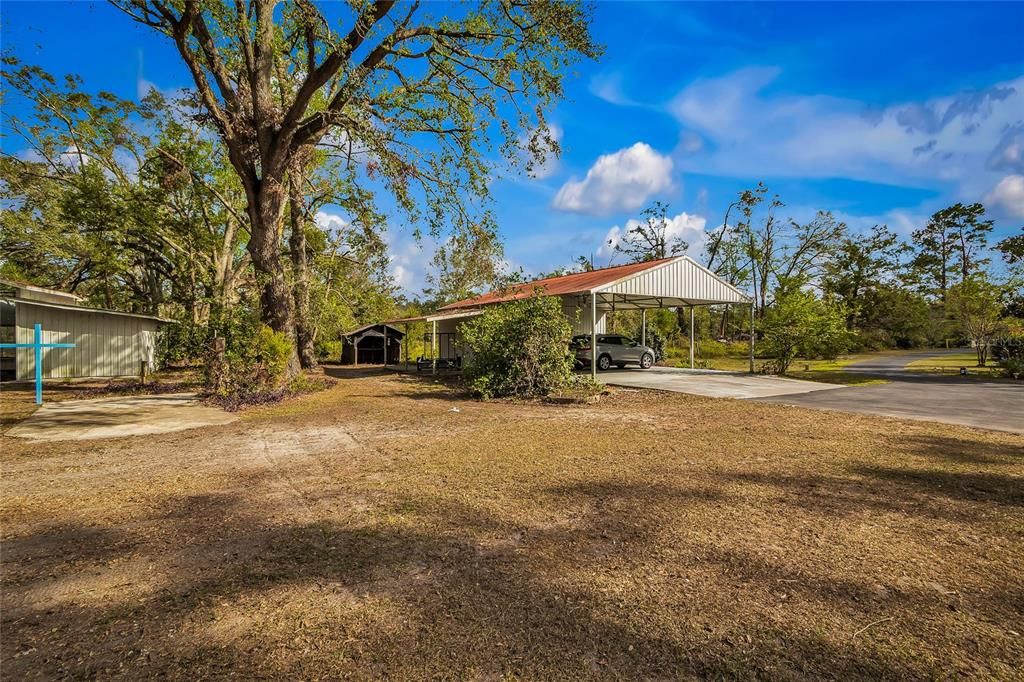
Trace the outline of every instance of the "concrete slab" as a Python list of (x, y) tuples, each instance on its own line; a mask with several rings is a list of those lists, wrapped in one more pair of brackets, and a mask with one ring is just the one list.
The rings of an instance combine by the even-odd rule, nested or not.
[(654, 367), (648, 370), (613, 370), (599, 374), (599, 379), (608, 385), (664, 390), (711, 397), (720, 397), (744, 399), (769, 397), (840, 389), (844, 386), (779, 377), (707, 370), (694, 370), (678, 368)]
[(155, 396), (130, 396), (46, 403), (29, 417), (7, 432), (7, 436), (34, 440), (53, 441), (110, 438), (166, 433), (233, 422), (238, 417), (220, 409), (203, 405), (194, 394), (168, 394)]

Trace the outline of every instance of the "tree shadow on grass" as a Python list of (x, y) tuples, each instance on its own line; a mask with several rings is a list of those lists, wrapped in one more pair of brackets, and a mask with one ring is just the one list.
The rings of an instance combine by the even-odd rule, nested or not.
[[(536, 493), (554, 512), (582, 508), (569, 524), (527, 527), (456, 498), (387, 496), (388, 508), (413, 510), (404, 518), (388, 512), (372, 523), (334, 518), (282, 519), (270, 505), (261, 509), (241, 493), (177, 497), (146, 519), (103, 535), (90, 528), (62, 527), (58, 541), (70, 551), (84, 544), (97, 547), (90, 564), (44, 565), (46, 575), (25, 570), (5, 589), (5, 626), (4, 665), (9, 676), (213, 676), (313, 678), (362, 677), (480, 677), (577, 678), (596, 677), (723, 678), (832, 677), (881, 679), (923, 675), (912, 660), (880, 656), (871, 646), (768, 623), (720, 623), (710, 603), (698, 620), (681, 617), (669, 627), (644, 614), (647, 579), (624, 568), (630, 558), (643, 559), (661, 530), (662, 511), (723, 501), (716, 490), (608, 479), (554, 486)], [(83, 574), (118, 573), (120, 551), (154, 567), (151, 574), (134, 576), (148, 589), (123, 597), (112, 589), (102, 600), (74, 594), (55, 607), (33, 607), (34, 591)], [(706, 548), (684, 560), (734, 569), (738, 564), (766, 585), (789, 572), (717, 548)], [(820, 585), (802, 575), (805, 590), (845, 603), (865, 597), (859, 586)], [(581, 576), (577, 566), (594, 555), (585, 546), (608, 558)], [(628, 587), (624, 597), (604, 592), (608, 578)], [(39, 566), (31, 557), (22, 556), (29, 568)]]
[(965, 438), (928, 435), (897, 436), (894, 440), (894, 445), (909, 446), (915, 454), (950, 463), (1011, 465), (1024, 466), (1024, 439), (1019, 444), (986, 442)]
[(861, 465), (850, 468), (852, 472), (879, 481), (889, 482), (898, 487), (895, 493), (921, 493), (934, 497), (942, 497), (961, 502), (979, 502), (1014, 507), (1024, 506), (1024, 477), (995, 473), (969, 472), (953, 472), (941, 470), (925, 470)]

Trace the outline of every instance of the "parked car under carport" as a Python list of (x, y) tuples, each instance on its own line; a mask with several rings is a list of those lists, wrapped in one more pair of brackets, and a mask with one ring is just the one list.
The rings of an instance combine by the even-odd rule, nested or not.
[[(649, 369), (655, 362), (655, 351), (652, 347), (641, 344), (627, 336), (616, 334), (598, 334), (597, 339), (597, 369), (604, 371), (610, 369), (613, 365), (621, 369), (630, 364), (638, 365), (642, 369)], [(575, 356), (576, 365), (581, 368), (591, 365), (591, 337), (587, 335), (578, 335), (573, 337), (570, 347)]]

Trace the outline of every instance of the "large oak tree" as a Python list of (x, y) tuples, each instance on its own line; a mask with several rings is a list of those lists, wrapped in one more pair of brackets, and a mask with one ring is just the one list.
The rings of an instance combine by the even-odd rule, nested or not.
[(290, 175), (314, 147), (328, 146), (362, 157), (366, 177), (386, 187), (413, 220), (425, 220), (434, 234), (478, 227), (478, 200), (486, 197), (494, 162), (487, 156), (496, 141), (511, 163), (520, 157), (524, 139), (528, 139), (528, 166), (553, 148), (543, 110), (562, 95), (562, 80), (568, 68), (581, 57), (596, 57), (600, 49), (589, 36), (590, 8), (574, 3), (516, 0), (457, 5), (381, 0), (319, 5), (307, 0), (110, 0), (130, 16), (171, 38), (191, 74), (202, 107), (226, 146), (230, 162), (245, 189), (250, 227), (249, 253), (260, 280), (263, 320), (275, 330), (294, 334), (294, 303), (282, 254), (282, 225), (288, 203)]

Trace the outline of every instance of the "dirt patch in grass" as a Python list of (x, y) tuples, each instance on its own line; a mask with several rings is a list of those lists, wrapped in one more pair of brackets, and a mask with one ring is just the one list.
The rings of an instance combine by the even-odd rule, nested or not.
[(615, 392), (593, 405), (478, 403), (441, 384), (403, 376), (365, 375), (278, 405), (247, 410), (235, 424), (173, 434), (58, 446), (1, 439), (3, 564), (1, 665), (7, 678), (153, 677), (328, 678), (647, 678), (896, 679), (943, 677), (1016, 678), (1024, 663), (1024, 438), (967, 428), (644, 391)]

